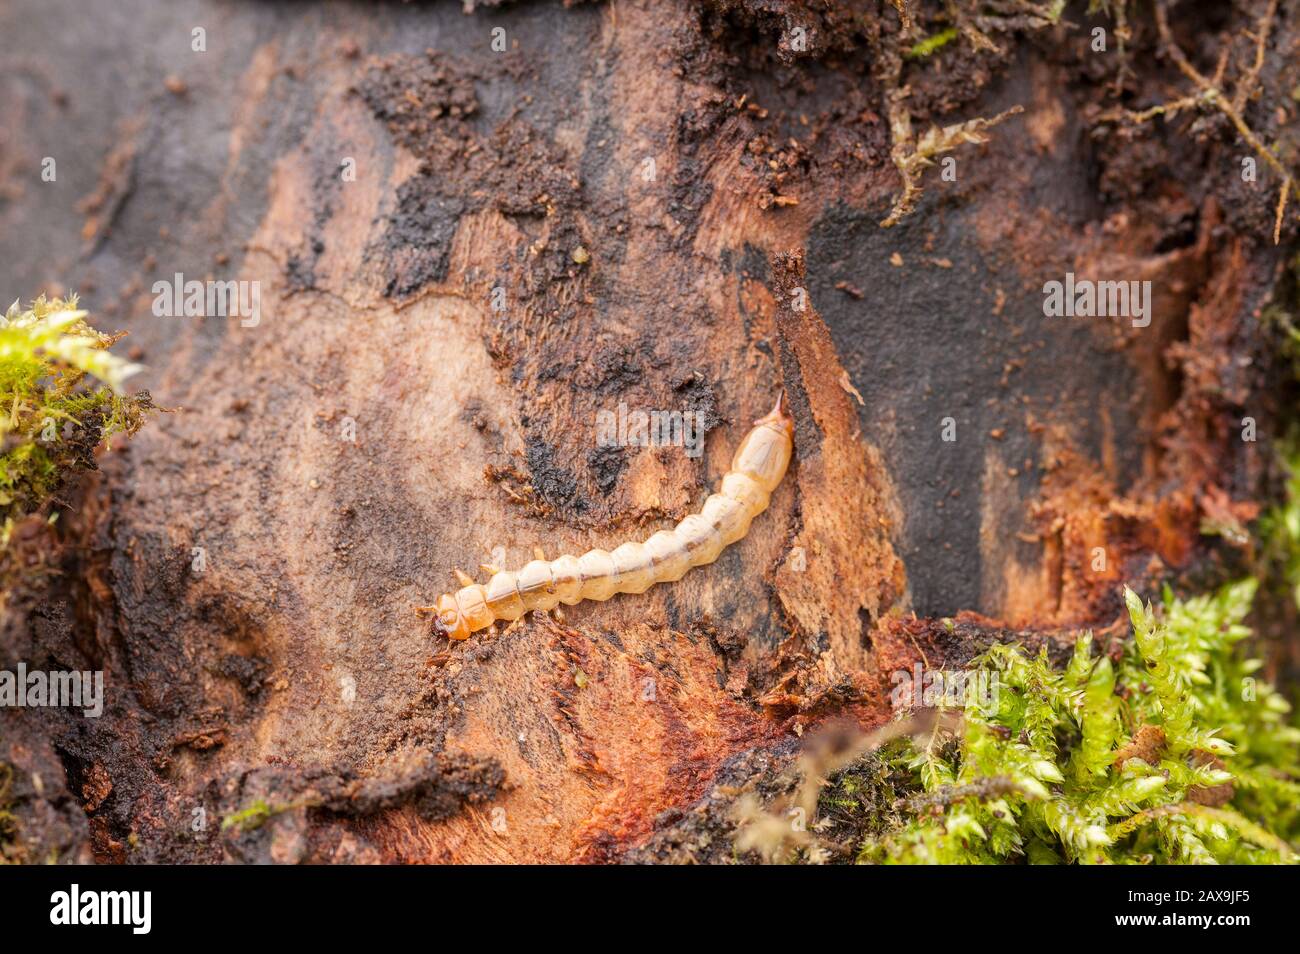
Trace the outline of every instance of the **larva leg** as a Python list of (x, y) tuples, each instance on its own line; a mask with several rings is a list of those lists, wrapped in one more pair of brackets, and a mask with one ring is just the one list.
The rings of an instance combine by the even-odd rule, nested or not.
[(460, 591), (440, 597), (435, 607), (435, 631), (454, 639), (463, 639), (499, 620), (517, 620), (530, 610), (552, 610), (559, 604), (572, 605), (584, 600), (605, 600), (618, 593), (641, 593), (656, 583), (677, 581), (692, 567), (713, 563), (724, 548), (745, 536), (753, 519), (767, 508), (770, 497), (788, 469), (793, 447), (793, 422), (778, 399), (775, 407), (744, 437), (718, 490), (706, 500), (700, 513), (687, 516), (672, 531), (659, 531), (643, 543), (628, 542), (610, 551), (595, 548), (579, 557), (565, 555), (548, 562), (539, 546), (535, 551), (536, 558), (516, 573), (485, 564), (481, 568), (491, 576), (486, 584), (475, 584), (459, 572)]

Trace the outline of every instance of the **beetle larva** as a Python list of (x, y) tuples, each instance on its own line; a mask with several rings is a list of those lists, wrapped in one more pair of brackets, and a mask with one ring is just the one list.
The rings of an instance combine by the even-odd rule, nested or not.
[(758, 420), (740, 444), (717, 492), (708, 497), (700, 513), (687, 516), (672, 530), (659, 531), (643, 543), (624, 543), (612, 551), (593, 549), (578, 558), (567, 554), (553, 561), (534, 560), (516, 572), (496, 571), (485, 584), (471, 584), (439, 598), (434, 608), (434, 631), (459, 641), (499, 620), (514, 620), (531, 610), (550, 610), (560, 603), (572, 605), (584, 600), (603, 601), (618, 593), (640, 594), (656, 583), (677, 581), (692, 567), (713, 563), (725, 547), (744, 537), (754, 517), (766, 510), (770, 497), (788, 469), (793, 447), (793, 424), (779, 397), (770, 414)]

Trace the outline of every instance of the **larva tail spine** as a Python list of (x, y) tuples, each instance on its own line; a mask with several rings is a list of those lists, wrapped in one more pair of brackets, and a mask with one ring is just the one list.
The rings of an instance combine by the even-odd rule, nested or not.
[(730, 469), (699, 512), (686, 517), (672, 530), (660, 530), (643, 543), (627, 542), (612, 550), (592, 549), (578, 557), (564, 555), (553, 561), (534, 559), (518, 571), (498, 571), (484, 584), (469, 584), (454, 593), (441, 596), (434, 607), (434, 632), (459, 641), (499, 620), (515, 620), (532, 610), (550, 610), (560, 603), (571, 606), (584, 600), (602, 601), (620, 593), (642, 593), (657, 583), (678, 581), (690, 568), (714, 562), (724, 548), (745, 536), (754, 518), (766, 509), (791, 460), (793, 448), (793, 421), (783, 408), (783, 396), (779, 396), (771, 412), (758, 420), (738, 446)]

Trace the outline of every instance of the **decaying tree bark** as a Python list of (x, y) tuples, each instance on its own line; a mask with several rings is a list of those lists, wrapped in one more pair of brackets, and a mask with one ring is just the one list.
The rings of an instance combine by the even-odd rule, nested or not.
[[(1233, 550), (1199, 529), (1247, 521), (1268, 473), (1268, 445), (1241, 440), (1243, 416), (1267, 433), (1278, 412), (1262, 310), (1277, 285), (1296, 218), (1271, 242), (1278, 182), (1238, 174), (1250, 146), (1215, 112), (1136, 124), (1106, 117), (1117, 106), (1138, 110), (1188, 92), (1145, 18), (1130, 25), (1125, 48), (1097, 54), (1080, 4), (1071, 30), (1022, 17), (977, 51), (966, 36), (928, 58), (907, 56), (894, 5), (738, 0), (519, 5), (464, 14), (456, 4), (68, 3), (42, 0), (0, 10), (0, 35), (29, 56), (0, 75), (0, 273), (11, 299), (52, 284), (80, 292), (102, 328), (128, 328), (164, 415), (102, 465), (64, 515), (64, 581), (3, 636), (3, 663), (107, 670), (105, 717), (36, 710), (0, 713), (0, 760), (15, 767), (14, 795), (33, 854), (106, 860), (587, 861), (726, 858), (729, 793), (772, 784), (807, 732), (832, 719), (873, 726), (889, 718), (889, 673), (911, 665), (958, 666), (993, 638), (1053, 642), (1084, 626), (1118, 633), (1121, 585), (1220, 575)], [(414, 611), (454, 585), (453, 569), (637, 540), (694, 509), (725, 468), (736, 440), (783, 388), (796, 418), (796, 462), (768, 512), (715, 564), (675, 583), (447, 646)], [(881, 229), (901, 186), (890, 152), (901, 109), (915, 130), (996, 114), (1024, 107), (925, 173), (916, 212)], [(1066, 275), (1152, 283), (1151, 323), (1043, 317), (1043, 285)], [(696, 412), (707, 425), (706, 450), (597, 446), (595, 420), (620, 406)], [(175, 276), (259, 282), (261, 319), (156, 317), (153, 284)], [(1228, 48), (1246, 65), (1261, 4), (1185, 5), (1174, 31), (1198, 64)], [(1294, 148), (1295, 57), (1269, 54), (1242, 109), (1264, 138)], [(1295, 50), (1297, 5), (1281, 3), (1267, 48)], [(249, 808), (262, 824), (221, 828), (218, 820)], [(43, 157), (57, 159), (57, 180), (41, 181)]]

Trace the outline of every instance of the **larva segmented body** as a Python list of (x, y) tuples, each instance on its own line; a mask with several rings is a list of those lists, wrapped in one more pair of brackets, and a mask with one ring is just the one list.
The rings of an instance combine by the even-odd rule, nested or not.
[(793, 450), (793, 422), (778, 399), (771, 412), (759, 420), (738, 447), (729, 470), (717, 490), (706, 501), (700, 513), (687, 516), (672, 530), (659, 531), (643, 543), (624, 543), (612, 551), (593, 549), (579, 557), (564, 555), (553, 561), (534, 560), (516, 572), (498, 571), (484, 584), (472, 584), (439, 598), (435, 607), (434, 631), (459, 641), (499, 620), (514, 620), (531, 610), (550, 610), (560, 603), (572, 605), (584, 600), (603, 601), (618, 593), (640, 594), (656, 583), (677, 581), (692, 567), (713, 563), (725, 547), (744, 537), (754, 517), (764, 511), (788, 467)]

